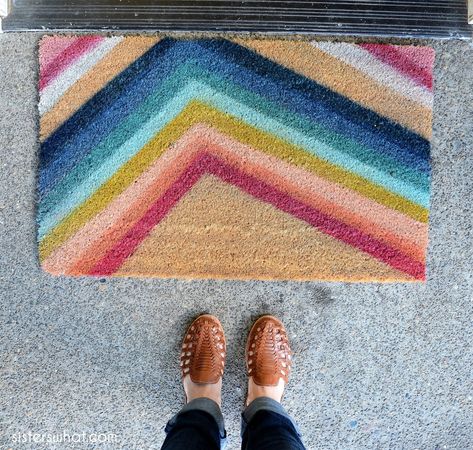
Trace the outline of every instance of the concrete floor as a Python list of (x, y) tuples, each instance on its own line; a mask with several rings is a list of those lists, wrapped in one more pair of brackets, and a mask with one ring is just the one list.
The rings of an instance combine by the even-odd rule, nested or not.
[[(121, 442), (100, 448), (160, 449), (165, 421), (180, 408), (183, 400), (177, 363), (181, 334), (189, 320), (205, 310), (221, 317), (229, 344), (223, 399), (231, 450), (239, 447), (239, 416), (245, 390), (243, 350), (247, 332), (253, 319), (263, 312), (278, 314), (287, 325), (296, 355), (293, 375), (284, 403), (300, 424), (308, 449), (473, 449), (473, 441), (473, 95), (473, 45), (463, 42), (437, 43), (436, 92), (433, 147), (433, 188), (428, 281), (425, 285), (396, 285), (319, 283), (245, 282), (54, 278), (39, 270), (35, 242), (34, 202), (38, 144), (35, 82), (37, 77), (36, 48), (38, 35), (0, 35), (0, 250), (0, 447), (17, 449), (68, 448), (64, 445), (14, 444), (16, 433), (115, 433)], [(74, 444), (73, 448), (99, 448), (93, 445)]]

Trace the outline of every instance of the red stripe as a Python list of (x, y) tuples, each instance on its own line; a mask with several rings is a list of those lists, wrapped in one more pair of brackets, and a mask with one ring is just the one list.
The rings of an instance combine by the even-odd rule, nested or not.
[(41, 69), (39, 84), (39, 89), (42, 90), (62, 72), (82, 55), (102, 41), (104, 38), (100, 36), (86, 36), (78, 38), (49, 63), (42, 71)]
[(192, 187), (204, 173), (209, 173), (219, 177), (226, 182), (234, 185), (253, 196), (278, 208), (308, 223), (331, 236), (363, 251), (383, 262), (420, 280), (425, 280), (425, 266), (399, 251), (350, 226), (343, 223), (297, 200), (256, 178), (230, 166), (218, 158), (206, 153), (202, 153), (196, 157), (187, 170), (162, 197), (155, 202), (143, 217), (126, 235), (120, 242), (113, 247), (91, 271), (91, 275), (112, 275), (134, 251), (155, 226), (163, 219), (170, 210)]
[(377, 44), (359, 44), (359, 46), (369, 52), (374, 56), (385, 63), (388, 64), (400, 72), (414, 80), (416, 83), (424, 86), (431, 90), (433, 86), (433, 77), (431, 68), (427, 63), (427, 67), (422, 67), (415, 63), (400, 52), (393, 45)]

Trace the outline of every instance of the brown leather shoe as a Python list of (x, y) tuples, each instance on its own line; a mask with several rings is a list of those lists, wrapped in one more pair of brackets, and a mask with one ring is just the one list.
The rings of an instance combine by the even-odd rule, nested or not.
[(250, 331), (247, 342), (246, 351), (246, 360), (248, 376), (253, 378), (254, 383), (261, 386), (277, 386), (281, 377), (287, 385), (291, 369), (292, 353), (290, 348), (286, 331), (281, 321), (272, 316), (267, 315), (259, 318), (254, 324)]
[(226, 350), (226, 343), (223, 329), (221, 324), (217, 318), (211, 315), (201, 315), (189, 326), (183, 341), (180, 362), (182, 377), (189, 375), (192, 382), (200, 384), (216, 384), (223, 375), (225, 362)]

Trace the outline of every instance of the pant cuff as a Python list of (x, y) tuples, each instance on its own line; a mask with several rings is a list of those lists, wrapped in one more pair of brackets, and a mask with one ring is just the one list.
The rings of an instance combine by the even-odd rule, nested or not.
[(297, 425), (281, 404), (275, 400), (268, 397), (258, 397), (249, 404), (245, 409), (242, 414), (242, 437), (246, 428), (246, 427), (252, 419), (256, 413), (262, 410), (270, 411), (280, 415), (287, 419), (293, 426), (297, 433), (300, 438), (301, 436), (300, 430)]
[(201, 398), (197, 398), (191, 401), (184, 406), (179, 412), (176, 416), (182, 413), (194, 410), (199, 410), (207, 413), (212, 416), (216, 423), (217, 423), (221, 439), (226, 439), (226, 434), (223, 415), (219, 406), (216, 402), (208, 398), (203, 397)]

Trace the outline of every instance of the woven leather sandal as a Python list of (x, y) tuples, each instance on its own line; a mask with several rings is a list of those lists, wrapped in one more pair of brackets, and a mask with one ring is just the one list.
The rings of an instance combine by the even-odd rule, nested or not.
[(286, 385), (288, 383), (292, 362), (292, 352), (290, 348), (286, 331), (281, 321), (272, 316), (267, 315), (259, 318), (254, 324), (250, 331), (247, 342), (246, 349), (246, 361), (248, 377), (252, 377), (255, 384), (262, 386), (277, 386), (281, 377)]
[(216, 384), (223, 375), (226, 355), (226, 344), (224, 332), (221, 324), (217, 318), (211, 315), (201, 315), (191, 323), (187, 331), (183, 341), (180, 362), (182, 377), (189, 375), (192, 382), (199, 384)]

